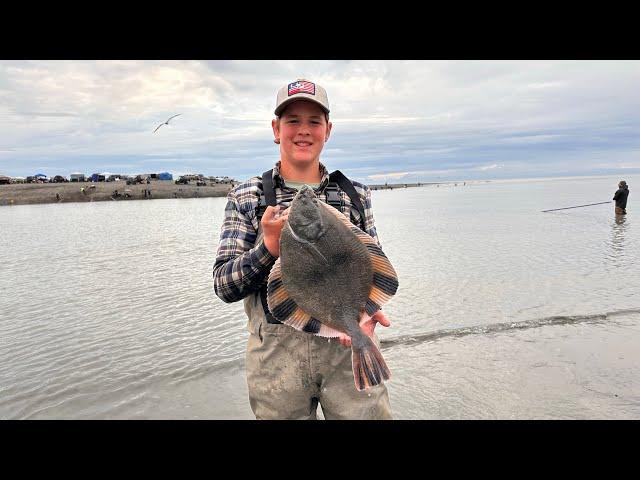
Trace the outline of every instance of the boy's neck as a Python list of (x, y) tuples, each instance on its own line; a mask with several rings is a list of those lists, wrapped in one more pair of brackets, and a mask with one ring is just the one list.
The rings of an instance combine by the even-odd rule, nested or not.
[(305, 183), (305, 182), (318, 183), (321, 181), (321, 177), (319, 165), (319, 160), (308, 165), (300, 166), (293, 165), (287, 162), (281, 162), (280, 167), (280, 175), (289, 181)]

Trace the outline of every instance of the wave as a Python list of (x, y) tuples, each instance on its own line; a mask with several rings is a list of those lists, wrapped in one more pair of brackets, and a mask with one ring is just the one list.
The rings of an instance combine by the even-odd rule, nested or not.
[(555, 316), (517, 322), (507, 322), (450, 329), (446, 329), (420, 334), (415, 334), (386, 339), (381, 339), (381, 345), (383, 350), (398, 345), (404, 345), (434, 341), (436, 341), (442, 338), (451, 337), (457, 338), (469, 335), (478, 335), (508, 331), (513, 330), (537, 328), (550, 325), (563, 325), (581, 323), (597, 323), (605, 321), (612, 317), (633, 314), (640, 314), (640, 309), (625, 309), (599, 314), (567, 316)]

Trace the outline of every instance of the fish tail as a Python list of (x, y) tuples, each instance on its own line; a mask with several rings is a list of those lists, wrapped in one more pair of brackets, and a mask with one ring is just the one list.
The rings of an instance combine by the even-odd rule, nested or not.
[(372, 340), (367, 336), (363, 334), (356, 342), (352, 336), (352, 366), (355, 384), (358, 392), (377, 385), (390, 378), (390, 372), (379, 350)]

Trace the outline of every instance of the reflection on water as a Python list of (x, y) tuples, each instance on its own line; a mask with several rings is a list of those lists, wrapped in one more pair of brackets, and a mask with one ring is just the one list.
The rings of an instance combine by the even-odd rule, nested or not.
[(615, 215), (615, 220), (611, 222), (612, 228), (611, 245), (612, 253), (611, 257), (614, 262), (614, 266), (619, 267), (624, 266), (625, 246), (625, 234), (627, 227), (626, 215)]

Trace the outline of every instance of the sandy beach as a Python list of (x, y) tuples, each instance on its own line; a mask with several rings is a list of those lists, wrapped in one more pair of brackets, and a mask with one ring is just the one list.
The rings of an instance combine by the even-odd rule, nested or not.
[[(153, 181), (149, 184), (126, 185), (126, 180), (114, 182), (82, 182), (30, 184), (16, 184), (0, 185), (0, 206), (28, 204), (81, 202), (104, 201), (121, 201), (178, 198), (218, 197), (225, 196), (233, 186), (229, 184), (218, 184), (202, 186), (190, 185), (179, 185), (171, 181)], [(151, 192), (145, 195), (145, 189)], [(114, 195), (116, 189), (119, 195)]]

